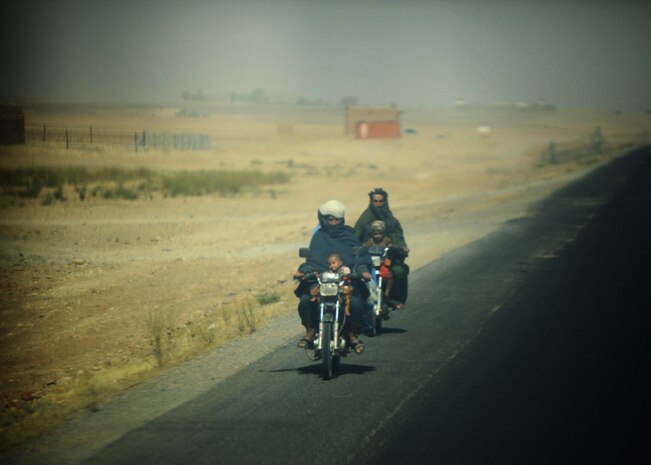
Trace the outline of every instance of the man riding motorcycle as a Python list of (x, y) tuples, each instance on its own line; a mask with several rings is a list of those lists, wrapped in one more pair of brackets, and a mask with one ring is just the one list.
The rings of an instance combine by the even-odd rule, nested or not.
[[(372, 238), (373, 231), (372, 226), (374, 222), (380, 220), (385, 224), (385, 235), (391, 238), (393, 246), (403, 249), (405, 258), (408, 255), (409, 249), (404, 238), (403, 230), (399, 221), (393, 214), (389, 207), (388, 198), (388, 193), (381, 188), (377, 188), (369, 192), (369, 206), (360, 216), (355, 225), (355, 234), (361, 242), (365, 242)], [(409, 266), (404, 262), (404, 258), (399, 260), (395, 260), (392, 266), (393, 286), (391, 290), (391, 299), (397, 302), (400, 307), (407, 301), (408, 293), (408, 280)]]
[[(312, 237), (310, 244), (310, 257), (300, 265), (293, 278), (301, 280), (298, 287), (294, 292), (299, 297), (298, 312), (306, 332), (305, 336), (298, 342), (298, 347), (304, 348), (313, 342), (318, 320), (318, 308), (311, 295), (308, 282), (301, 279), (308, 273), (325, 271), (329, 269), (329, 257), (333, 254), (337, 254), (344, 265), (359, 274), (363, 280), (370, 280), (371, 257), (365, 254), (357, 256), (352, 252), (355, 247), (361, 247), (361, 243), (355, 235), (353, 228), (345, 224), (345, 205), (338, 200), (329, 200), (319, 207), (317, 213), (319, 228)], [(363, 284), (356, 280), (353, 284), (353, 291), (350, 301), (350, 318), (345, 329), (350, 347), (357, 353), (362, 353), (365, 348), (363, 343), (359, 338), (359, 329), (364, 323), (364, 304), (368, 291)]]

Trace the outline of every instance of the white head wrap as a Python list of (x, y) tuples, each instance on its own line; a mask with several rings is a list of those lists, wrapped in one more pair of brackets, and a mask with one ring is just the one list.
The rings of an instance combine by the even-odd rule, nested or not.
[(331, 215), (337, 218), (343, 218), (345, 215), (345, 205), (341, 202), (337, 200), (329, 200), (323, 204), (319, 207), (319, 211), (321, 215), (326, 216)]

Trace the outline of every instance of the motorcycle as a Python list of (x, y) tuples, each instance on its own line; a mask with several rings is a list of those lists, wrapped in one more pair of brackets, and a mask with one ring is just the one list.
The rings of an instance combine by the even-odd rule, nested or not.
[[(332, 378), (339, 369), (342, 356), (346, 356), (349, 349), (342, 331), (345, 323), (345, 319), (349, 316), (350, 298), (352, 291), (351, 276), (341, 277), (338, 272), (326, 271), (320, 273), (315, 272), (307, 273), (302, 279), (310, 283), (310, 293), (318, 304), (319, 313), (318, 319), (319, 323), (313, 343), (305, 348), (308, 358), (314, 361), (321, 360), (322, 366), (322, 377), (327, 380)], [(310, 254), (310, 248), (299, 248), (299, 254), (300, 258), (308, 258)]]
[(366, 320), (367, 331), (369, 336), (373, 337), (381, 333), (383, 321), (390, 319), (390, 312), (396, 309), (391, 302), (385, 299), (386, 280), (391, 267), (392, 262), (400, 258), (404, 258), (406, 254), (403, 249), (390, 246), (373, 245), (365, 248), (371, 257), (373, 265), (373, 270), (371, 274), (373, 284), (368, 288), (371, 294), (369, 298), (369, 309)]

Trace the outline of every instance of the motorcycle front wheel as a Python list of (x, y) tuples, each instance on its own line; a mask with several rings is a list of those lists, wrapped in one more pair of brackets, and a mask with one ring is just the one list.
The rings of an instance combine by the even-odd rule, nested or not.
[(374, 306), (370, 306), (370, 309), (367, 315), (366, 325), (369, 337), (373, 337), (377, 334), (376, 327), (376, 305), (372, 305)]
[(320, 337), (322, 342), (322, 375), (323, 379), (328, 380), (332, 378), (333, 370), (333, 349), (331, 345), (332, 337), (332, 323), (325, 323)]
[(338, 352), (333, 355), (333, 375), (337, 374), (339, 372), (341, 364), (341, 357)]
[(374, 333), (375, 335), (379, 335), (381, 333), (382, 329), (382, 323), (383, 319), (382, 316), (376, 316), (374, 320)]

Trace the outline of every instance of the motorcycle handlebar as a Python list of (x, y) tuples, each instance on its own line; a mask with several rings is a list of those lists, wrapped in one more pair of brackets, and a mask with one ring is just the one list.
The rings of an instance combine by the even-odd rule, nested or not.
[(298, 272), (302, 274), (298, 275), (300, 274), (296, 273), (293, 278), (299, 281), (312, 280), (317, 280), (318, 278), (318, 273), (316, 272), (308, 272), (306, 273), (302, 272)]
[[(294, 275), (294, 279), (301, 281), (315, 281), (313, 282), (319, 281), (319, 277), (320, 273), (316, 272), (308, 272), (303, 274), (300, 276)], [(347, 276), (352, 280), (357, 280), (364, 281), (362, 273), (354, 271), (356, 272), (352, 272)]]
[(367, 248), (369, 255), (383, 255), (385, 254), (389, 257), (394, 257), (405, 258), (408, 256), (408, 252), (404, 249), (399, 247), (391, 246), (384, 246), (372, 245)]

